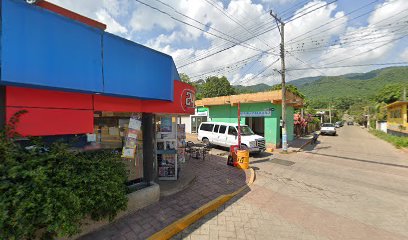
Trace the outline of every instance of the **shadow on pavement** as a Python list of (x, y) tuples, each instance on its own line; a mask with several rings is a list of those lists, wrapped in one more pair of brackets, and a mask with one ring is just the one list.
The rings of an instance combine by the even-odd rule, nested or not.
[(210, 155), (211, 157), (204, 160), (191, 158), (184, 163), (182, 174), (187, 171), (191, 171), (191, 174), (196, 176), (196, 180), (187, 188), (177, 193), (170, 196), (161, 197), (159, 201), (135, 212), (127, 215), (96, 231), (80, 237), (81, 240), (106, 239), (145, 239), (181, 218), (189, 214), (209, 202), (223, 195), (232, 193), (244, 186), (249, 178), (248, 172), (227, 165), (225, 158), (218, 156)]
[[(211, 221), (215, 224), (218, 222), (217, 217), (218, 216), (224, 212), (230, 212), (227, 214), (233, 214), (229, 208), (228, 210), (228, 208), (247, 194), (251, 191), (250, 187), (248, 187), (245, 189), (230, 200), (212, 212), (211, 212), (188, 227), (176, 235), (171, 238), (172, 240), (185, 239), (191, 239), (189, 238), (194, 239), (192, 235), (195, 231), (199, 230), (200, 227)], [(208, 234), (208, 236), (202, 236), (206, 239), (209, 237), (209, 233), (212, 229), (208, 229), (209, 231), (205, 233)]]
[(404, 168), (408, 168), (408, 166), (407, 165), (403, 165), (388, 163), (374, 161), (370, 160), (362, 159), (355, 158), (342, 156), (334, 155), (319, 153), (311, 152), (307, 152), (305, 153), (311, 154), (323, 156), (338, 158), (348, 160), (361, 162), (374, 164), (390, 166), (395, 167)]

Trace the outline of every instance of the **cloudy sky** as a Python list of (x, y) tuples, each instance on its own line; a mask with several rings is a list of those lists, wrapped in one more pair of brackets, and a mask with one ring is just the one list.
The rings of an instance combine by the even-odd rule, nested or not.
[(366, 72), (386, 65), (363, 66), (369, 64), (408, 62), (408, 0), (268, 0), (93, 0), (49, 0), (56, 4), (107, 24), (107, 31), (171, 55), (175, 61), (179, 72), (188, 74), (193, 81), (214, 75), (224, 75), (234, 84), (252, 85), (258, 83), (274, 84), (280, 81), (278, 70), (280, 69), (279, 52), (280, 35), (276, 23), (269, 13), (272, 9), (285, 23), (285, 39), (287, 78), (291, 80), (303, 77), (327, 75), (337, 75), (354, 72)]

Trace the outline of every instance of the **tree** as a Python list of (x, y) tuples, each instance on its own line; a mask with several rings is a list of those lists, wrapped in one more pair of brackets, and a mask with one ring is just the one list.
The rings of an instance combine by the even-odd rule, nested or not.
[(180, 78), (181, 82), (188, 83), (188, 84), (192, 84), (192, 82), (190, 78), (187, 74), (183, 73), (180, 73)]
[(375, 99), (378, 103), (384, 102), (388, 104), (396, 101), (401, 99), (404, 87), (406, 87), (408, 90), (408, 85), (398, 84), (389, 84), (384, 87), (376, 94)]
[[(305, 95), (300, 92), (296, 86), (290, 84), (286, 84), (286, 90), (304, 99), (305, 97)], [(270, 90), (280, 90), (282, 89), (282, 85), (280, 84), (275, 84), (277, 85), (273, 85)]]
[(201, 92), (203, 97), (208, 98), (222, 96), (226, 96), (231, 95), (236, 93), (235, 90), (225, 76), (221, 77), (217, 77), (213, 76), (206, 79), (206, 82), (202, 85)]

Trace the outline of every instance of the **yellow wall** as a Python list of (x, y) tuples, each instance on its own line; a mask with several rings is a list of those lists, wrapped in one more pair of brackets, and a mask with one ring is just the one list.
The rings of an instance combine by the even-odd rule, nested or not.
[[(407, 104), (387, 108), (387, 128), (391, 130), (396, 131), (407, 133), (408, 133), (408, 120), (407, 122), (408, 117), (407, 112), (408, 104), (406, 103)], [(399, 118), (393, 118), (391, 115), (392, 111), (396, 111), (397, 110), (401, 111), (401, 117)], [(400, 127), (401, 125), (406, 128), (401, 130)]]

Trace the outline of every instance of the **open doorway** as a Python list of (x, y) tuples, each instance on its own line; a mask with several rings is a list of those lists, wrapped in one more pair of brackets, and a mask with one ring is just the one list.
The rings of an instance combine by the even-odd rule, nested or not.
[(264, 136), (264, 132), (265, 126), (264, 121), (264, 117), (246, 117), (245, 120), (245, 124), (249, 126), (254, 132), (256, 134), (262, 136)]

